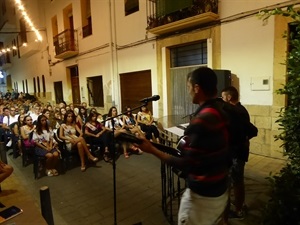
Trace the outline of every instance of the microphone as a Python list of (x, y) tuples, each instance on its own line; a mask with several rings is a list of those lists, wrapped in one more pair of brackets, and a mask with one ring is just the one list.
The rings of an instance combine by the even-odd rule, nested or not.
[(153, 96), (142, 99), (139, 101), (142, 102), (147, 103), (151, 101), (156, 101), (160, 99), (160, 96), (158, 95), (153, 95)]

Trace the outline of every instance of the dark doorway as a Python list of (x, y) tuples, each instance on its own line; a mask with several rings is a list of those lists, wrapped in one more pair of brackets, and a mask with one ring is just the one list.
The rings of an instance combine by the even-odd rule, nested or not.
[[(141, 71), (128, 73), (120, 74), (121, 98), (121, 103), (122, 111), (124, 111), (124, 107), (128, 105), (132, 107), (133, 108), (140, 105), (139, 99), (140, 100), (146, 97), (152, 96), (151, 74), (151, 70), (144, 70), (146, 71)], [(148, 107), (151, 112), (153, 112), (152, 107), (152, 103), (149, 103)]]
[(104, 107), (104, 102), (103, 89), (103, 85), (102, 76), (97, 76), (93, 77), (88, 77), (87, 80), (87, 84), (89, 104), (91, 106), (100, 107)]
[(57, 104), (63, 101), (63, 90), (62, 81), (57, 81), (59, 82), (54, 82), (54, 88), (55, 96), (56, 104)]
[(79, 79), (78, 68), (79, 67), (76, 66), (68, 68), (70, 71), (72, 90), (72, 94), (73, 104), (80, 104), (81, 102), (80, 98), (80, 94)]

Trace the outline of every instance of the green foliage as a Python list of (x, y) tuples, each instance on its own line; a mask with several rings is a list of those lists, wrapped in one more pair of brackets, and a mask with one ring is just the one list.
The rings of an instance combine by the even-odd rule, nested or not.
[(293, 23), (296, 27), (295, 32), (290, 34), (287, 31), (282, 37), (288, 39), (290, 48), (285, 65), (287, 66), (286, 83), (283, 87), (277, 90), (276, 93), (281, 95), (285, 95), (287, 99), (287, 105), (281, 109), (279, 118), (276, 122), (279, 124), (281, 133), (274, 138), (277, 140), (281, 140), (283, 143), (284, 154), (288, 157), (288, 164), (281, 170), (279, 174), (271, 176), (267, 179), (270, 181), (272, 192), (271, 198), (265, 208), (263, 215), (263, 225), (300, 225), (300, 13), (292, 5), (285, 10), (281, 9), (280, 8), (268, 11), (266, 10), (259, 13), (259, 17), (263, 20), (267, 20), (270, 16), (279, 15), (292, 18), (294, 21)]
[(264, 216), (263, 225), (296, 225), (300, 224), (300, 213), (299, 209), (300, 193), (300, 179), (295, 179), (295, 174), (290, 164), (282, 169), (278, 175), (268, 178), (273, 188), (271, 193), (272, 197), (266, 206), (264, 212)]

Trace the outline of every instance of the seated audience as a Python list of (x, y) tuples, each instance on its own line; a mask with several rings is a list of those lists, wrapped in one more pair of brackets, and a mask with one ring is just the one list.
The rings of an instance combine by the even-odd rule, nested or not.
[[(143, 137), (143, 134), (139, 127), (137, 126), (137, 122), (134, 115), (132, 114), (131, 107), (127, 106), (125, 109), (126, 114), (123, 115), (123, 128), (127, 129), (126, 130), (134, 135), (138, 136), (142, 135)], [(129, 148), (134, 151), (138, 153), (138, 154), (142, 154), (142, 151), (134, 145), (133, 144), (129, 144)]]
[(159, 143), (159, 132), (157, 128), (154, 124), (154, 119), (151, 112), (146, 106), (142, 106), (140, 112), (138, 113), (137, 122), (138, 122), (140, 126), (142, 131), (145, 132), (146, 138), (151, 141), (153, 141), (152, 138), (153, 140), (152, 134), (153, 134), (157, 142)]
[(56, 147), (53, 141), (53, 134), (50, 130), (47, 121), (47, 117), (43, 115), (40, 115), (37, 120), (36, 129), (33, 134), (33, 138), (32, 138), (35, 143), (35, 154), (39, 156), (42, 156), (46, 157), (46, 175), (49, 176), (57, 176), (59, 172), (55, 169), (59, 158), (60, 153), (58, 149)]
[[(82, 131), (81, 130), (77, 125), (76, 123), (76, 119), (75, 115), (73, 111), (69, 111), (65, 114), (63, 123), (60, 127), (59, 137), (60, 139), (65, 141), (67, 150), (71, 151), (76, 148), (77, 148), (79, 153), (81, 164), (81, 170), (83, 173), (86, 169), (85, 160), (85, 155), (87, 155), (88, 159), (89, 159), (94, 162), (98, 162), (98, 158), (94, 157), (90, 152), (85, 140), (84, 140)], [(77, 137), (76, 133), (80, 134)]]
[(21, 128), (23, 125), (24, 120), (25, 116), (24, 114), (20, 114), (18, 118), (18, 121), (15, 123), (13, 128), (12, 131), (16, 139), (17, 145), (19, 150), (19, 154), (22, 155), (22, 151), (21, 138), (22, 140), (21, 132)]
[(23, 126), (20, 128), (22, 140), (25, 147), (28, 148), (35, 146), (35, 142), (32, 139), (33, 133), (35, 129), (35, 127), (37, 126), (33, 125), (33, 121), (31, 117), (31, 116), (28, 115), (24, 117), (23, 122)]
[[(114, 131), (114, 135), (115, 137), (121, 132), (126, 132), (126, 129), (123, 128), (123, 122), (122, 117), (117, 117), (118, 113), (117, 108), (113, 106), (109, 109), (108, 116), (107, 114), (109, 120), (106, 120), (105, 125), (106, 128), (111, 131)], [(122, 144), (124, 156), (127, 160), (129, 157), (129, 156), (127, 152), (127, 143), (123, 142)], [(110, 118), (112, 119), (109, 119)]]
[(92, 110), (87, 119), (87, 123), (85, 125), (85, 132), (86, 142), (91, 145), (95, 145), (96, 146), (104, 149), (104, 152), (109, 152), (108, 147), (109, 149), (109, 135), (110, 135), (107, 129), (101, 123), (97, 121), (97, 118), (98, 114), (94, 112), (93, 113)]

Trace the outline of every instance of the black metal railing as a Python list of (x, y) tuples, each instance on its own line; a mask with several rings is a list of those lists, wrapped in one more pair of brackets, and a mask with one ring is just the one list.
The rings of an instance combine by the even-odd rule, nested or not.
[(212, 13), (218, 14), (218, 0), (189, 0), (185, 1), (179, 0), (147, 0), (147, 29), (151, 29), (160, 26), (180, 20), (194, 16), (209, 12), (214, 12)]
[[(166, 218), (171, 225), (177, 224), (177, 216), (179, 208), (181, 196), (186, 187), (185, 179), (182, 175), (181, 171), (167, 164), (162, 161), (161, 164), (161, 179), (162, 201), (162, 210)], [(179, 141), (178, 136), (167, 131), (160, 131), (160, 138), (161, 144), (172, 147)]]
[(55, 48), (56, 55), (58, 55), (64, 53), (68, 51), (78, 51), (77, 35), (76, 30), (67, 29), (65, 30), (54, 37), (53, 36), (53, 41)]

